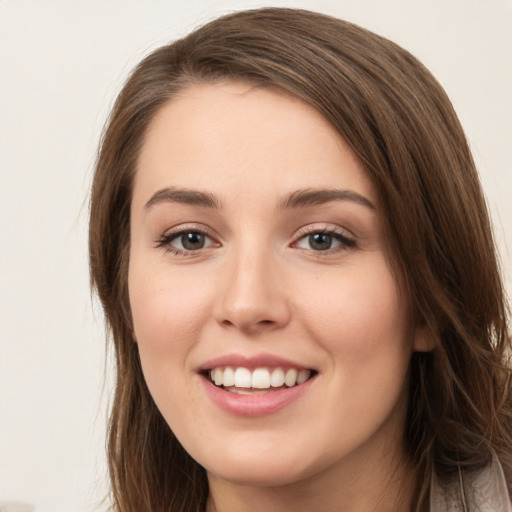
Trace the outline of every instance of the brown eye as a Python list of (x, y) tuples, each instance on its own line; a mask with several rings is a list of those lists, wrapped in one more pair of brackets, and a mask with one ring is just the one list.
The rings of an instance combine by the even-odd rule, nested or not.
[(323, 231), (312, 231), (301, 236), (294, 245), (301, 249), (318, 252), (326, 252), (331, 251), (335, 252), (339, 250), (355, 247), (355, 241), (343, 234), (333, 231), (327, 230)]
[(333, 245), (333, 241), (338, 242), (333, 239), (332, 235), (325, 233), (315, 233), (308, 236), (308, 241), (309, 247), (313, 250), (321, 251), (331, 249)]
[(168, 251), (173, 253), (186, 255), (188, 253), (192, 253), (214, 246), (218, 245), (210, 236), (198, 230), (190, 229), (177, 231), (166, 234), (159, 240), (156, 246), (163, 248)]
[[(203, 233), (190, 231), (183, 233), (177, 237), (182, 248), (186, 250), (196, 250), (204, 248), (206, 243), (206, 237)], [(172, 242), (176, 243), (176, 239)]]
[(343, 244), (341, 239), (340, 241), (340, 236), (334, 233), (324, 232), (314, 232), (304, 236), (298, 241), (297, 246), (302, 249), (317, 251), (327, 251), (336, 248)]

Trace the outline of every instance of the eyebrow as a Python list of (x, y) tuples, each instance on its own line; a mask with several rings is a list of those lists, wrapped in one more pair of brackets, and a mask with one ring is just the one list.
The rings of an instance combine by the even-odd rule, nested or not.
[(158, 191), (152, 195), (145, 205), (145, 209), (148, 209), (156, 204), (163, 202), (172, 202), (200, 206), (213, 209), (220, 209), (221, 207), (220, 201), (212, 194), (195, 190), (185, 189), (179, 189), (172, 187), (168, 187)]
[(284, 198), (278, 205), (278, 209), (291, 209), (319, 205), (335, 201), (349, 201), (365, 207), (371, 210), (376, 210), (376, 206), (366, 197), (352, 190), (338, 189), (305, 189), (293, 192)]
[[(338, 189), (305, 189), (295, 191), (283, 198), (279, 203), (277, 209), (279, 210), (300, 208), (319, 205), (335, 201), (350, 201), (367, 208), (371, 210), (376, 210), (375, 205), (368, 199), (364, 196), (352, 190)], [(212, 209), (221, 209), (221, 203), (217, 197), (210, 193), (188, 189), (180, 189), (173, 187), (168, 187), (158, 191), (152, 195), (145, 205), (145, 209), (149, 209), (156, 204), (163, 202), (179, 203), (200, 206)]]

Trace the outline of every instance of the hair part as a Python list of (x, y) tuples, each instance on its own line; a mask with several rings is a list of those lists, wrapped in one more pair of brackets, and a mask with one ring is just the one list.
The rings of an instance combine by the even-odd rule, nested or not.
[(210, 22), (184, 38), (151, 53), (134, 70), (117, 99), (101, 141), (92, 190), (89, 240), (91, 281), (102, 302), (115, 349), (117, 368), (115, 393), (110, 420), (109, 461), (115, 506), (119, 512), (204, 511), (208, 490), (205, 472), (184, 450), (155, 406), (145, 383), (133, 334), (127, 286), (130, 238), (130, 208), (134, 176), (147, 127), (159, 109), (191, 84), (232, 80), (280, 90), (307, 103), (323, 115), (358, 156), (378, 190), (391, 263), (412, 302), (417, 325), (428, 332), (435, 347), (431, 352), (413, 354), (410, 371), (409, 409), (405, 443), (417, 471), (414, 511), (421, 511), (427, 504), (432, 466), (442, 478), (461, 468), (482, 468), (490, 459), (491, 448), (500, 456), (510, 487), (512, 480), (512, 411), (511, 372), (506, 360), (510, 348), (505, 301), (488, 213), (474, 164), (463, 130), (443, 89), (421, 63), (397, 45), (353, 24), (312, 12), (278, 7), (234, 13)]

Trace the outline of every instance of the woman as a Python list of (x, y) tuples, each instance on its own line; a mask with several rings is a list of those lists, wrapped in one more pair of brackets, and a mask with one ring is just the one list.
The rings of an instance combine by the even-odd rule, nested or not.
[(512, 422), (507, 312), (485, 203), (465, 137), (447, 96), (426, 69), (407, 52), (388, 41), (351, 24), (307, 11), (270, 8), (227, 15), (150, 54), (134, 71), (117, 100), (102, 141), (92, 191), (90, 233), (91, 277), (103, 304), (116, 349), (117, 381), (110, 426), (109, 459), (116, 511), (337, 510), (510, 510)]

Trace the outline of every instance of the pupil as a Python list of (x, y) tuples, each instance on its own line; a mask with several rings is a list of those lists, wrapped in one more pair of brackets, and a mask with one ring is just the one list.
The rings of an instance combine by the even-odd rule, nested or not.
[(205, 238), (202, 233), (194, 232), (190, 232), (182, 235), (181, 240), (183, 247), (188, 250), (195, 250), (203, 248), (205, 243)]
[(316, 233), (309, 236), (309, 242), (312, 249), (317, 250), (326, 250), (330, 248), (332, 243), (332, 236), (328, 234), (324, 233)]

